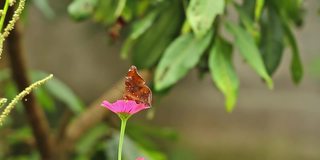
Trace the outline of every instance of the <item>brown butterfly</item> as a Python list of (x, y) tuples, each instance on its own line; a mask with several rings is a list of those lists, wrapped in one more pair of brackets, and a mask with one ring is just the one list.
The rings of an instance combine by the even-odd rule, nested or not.
[(141, 77), (137, 71), (137, 69), (135, 66), (131, 66), (125, 78), (125, 91), (123, 97), (126, 100), (134, 100), (138, 103), (143, 103), (149, 106), (151, 105), (152, 97), (152, 93), (150, 89), (145, 83), (144, 79)]

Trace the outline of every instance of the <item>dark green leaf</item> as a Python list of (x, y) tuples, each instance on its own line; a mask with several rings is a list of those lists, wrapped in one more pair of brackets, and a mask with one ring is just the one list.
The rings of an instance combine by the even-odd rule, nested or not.
[(243, 0), (243, 3), (241, 7), (246, 14), (249, 15), (250, 19), (252, 19), (253, 21), (255, 14), (254, 16), (255, 12), (255, 6), (256, 6), (255, 2), (256, 4), (255, 0)]
[[(178, 34), (180, 30), (181, 26), (183, 22), (182, 7), (179, 1), (176, 0), (172, 1), (166, 1), (163, 7), (164, 11), (157, 19), (154, 23), (135, 43), (132, 48), (132, 58), (133, 64), (140, 68), (149, 68), (154, 66), (158, 62), (164, 51), (171, 42)], [(158, 6), (161, 7), (163, 6)]]
[(298, 26), (302, 24), (303, 16), (302, 4), (303, 0), (268, 0), (270, 1), (265, 1), (271, 4), (275, 7), (277, 7), (278, 11), (287, 18), (295, 22), (296, 26), (297, 24)]
[(299, 50), (294, 36), (287, 21), (283, 20), (283, 25), (286, 36), (287, 39), (292, 51), (291, 69), (291, 76), (293, 81), (297, 84), (300, 82), (303, 76), (303, 69), (299, 53)]
[(274, 8), (270, 7), (268, 7), (268, 9), (266, 13), (266, 16), (262, 17), (261, 24), (261, 30), (262, 34), (260, 44), (260, 49), (262, 56), (263, 60), (269, 75), (272, 75), (278, 67), (281, 61), (281, 60), (283, 53), (284, 45), (283, 41), (284, 33), (280, 18)]
[(167, 48), (156, 69), (155, 74), (155, 90), (162, 90), (167, 88), (171, 86), (186, 75), (190, 69), (196, 66), (204, 52), (208, 46), (212, 36), (212, 32), (209, 32), (206, 36), (201, 38), (197, 38), (191, 33), (186, 34), (179, 37)]
[(239, 15), (241, 22), (241, 23), (249, 33), (253, 36), (255, 40), (258, 40), (260, 37), (260, 33), (255, 24), (253, 20), (250, 16), (243, 8), (243, 7), (240, 6), (236, 4), (234, 5)]
[(232, 64), (232, 45), (227, 42), (223, 39), (217, 38), (212, 48), (211, 49), (209, 59), (209, 66), (212, 78), (219, 89), (225, 96), (226, 100), (225, 104), (228, 112), (232, 111), (236, 103), (238, 92), (239, 86), (239, 82), (236, 73)]
[(204, 36), (211, 28), (212, 25), (215, 18), (218, 14), (222, 14), (224, 10), (225, 4), (224, 0), (191, 0), (186, 12), (188, 20), (193, 30), (198, 37)]
[(235, 39), (235, 45), (239, 50), (242, 56), (247, 62), (257, 73), (259, 75), (265, 80), (269, 88), (272, 89), (273, 87), (273, 82), (271, 78), (268, 74), (265, 66), (264, 65), (261, 55), (257, 46), (256, 45), (254, 40), (252, 36), (242, 28), (240, 26), (236, 25), (231, 22), (226, 22), (226, 28), (230, 33), (234, 35)]
[(112, 24), (117, 18), (113, 15), (115, 14), (116, 6), (118, 1), (116, 0), (99, 0), (97, 4), (97, 6), (94, 13), (93, 18), (96, 21), (105, 24)]
[(159, 10), (154, 10), (154, 11), (150, 13), (145, 17), (133, 24), (132, 30), (130, 34), (126, 40), (123, 47), (122, 48), (121, 53), (121, 57), (123, 58), (127, 58), (129, 51), (133, 45), (135, 40), (139, 38), (142, 34), (146, 32), (146, 30), (150, 28), (154, 22), (159, 12)]

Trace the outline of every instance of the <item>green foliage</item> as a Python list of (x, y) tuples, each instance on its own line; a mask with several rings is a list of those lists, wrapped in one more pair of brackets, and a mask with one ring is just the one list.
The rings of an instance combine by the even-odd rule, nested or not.
[[(58, 100), (66, 104), (66, 105), (73, 113), (78, 114), (82, 112), (84, 108), (84, 105), (71, 89), (65, 84), (58, 79), (56, 78), (49, 82), (48, 82), (46, 86), (45, 87), (49, 93), (50, 94)], [(32, 73), (32, 77), (42, 77), (48, 74), (41, 72), (37, 71), (39, 72), (34, 72)], [(43, 96), (45, 95), (40, 95)]]
[(178, 34), (180, 30), (183, 21), (182, 20), (183, 15), (182, 14), (182, 7), (180, 3), (176, 2), (178, 0), (174, 0), (173, 4), (166, 3), (164, 4), (162, 12), (154, 23), (136, 42), (133, 46), (131, 50), (132, 58), (132, 62), (139, 68), (150, 68), (154, 66), (158, 62), (160, 58), (163, 54), (165, 50), (175, 38)]
[[(283, 53), (284, 47), (284, 31), (282, 25), (281, 20), (274, 8), (270, 7), (268, 7), (266, 11), (266, 15), (261, 19), (261, 29), (262, 31), (260, 43), (259, 45), (263, 60), (269, 75), (271, 75), (275, 72), (279, 65), (280, 64)], [(268, 23), (271, 22), (273, 23)]]
[(257, 73), (259, 75), (266, 81), (269, 88), (273, 88), (273, 83), (271, 78), (268, 74), (267, 72), (259, 51), (258, 47), (257, 47), (253, 38), (248, 32), (239, 26), (232, 23), (226, 23), (226, 27), (228, 31), (234, 35), (235, 39), (235, 45), (239, 50), (242, 56), (247, 62)]
[(291, 72), (292, 78), (295, 83), (299, 83), (301, 81), (303, 74), (303, 70), (302, 65), (298, 48), (296, 41), (292, 32), (288, 24), (289, 23), (283, 22), (284, 29), (286, 34), (286, 38), (288, 39), (288, 42), (291, 48), (292, 52), (291, 68)]
[(235, 106), (238, 93), (239, 86), (239, 82), (234, 68), (232, 64), (232, 45), (224, 40), (220, 38), (217, 38), (214, 43), (213, 47), (211, 49), (209, 59), (209, 67), (211, 72), (212, 78), (217, 86), (225, 96), (226, 98), (226, 108), (228, 112), (231, 112)]
[[(124, 31), (119, 31), (124, 34), (125, 41), (121, 53), (121, 57), (126, 58), (130, 58), (133, 64), (140, 68), (155, 69), (155, 76), (153, 81), (156, 91), (165, 91), (172, 87), (180, 80), (185, 77), (190, 70), (198, 67), (201, 74), (210, 73), (213, 80), (217, 86), (226, 97), (226, 106), (228, 111), (231, 111), (236, 103), (238, 88), (238, 80), (232, 64), (233, 55), (230, 49), (226, 49), (228, 46), (237, 48), (243, 58), (266, 83), (270, 89), (274, 86), (271, 77), (276, 71), (281, 62), (284, 49), (288, 46), (291, 48), (292, 52), (291, 72), (293, 81), (297, 83), (301, 81), (303, 74), (303, 70), (299, 54), (299, 50), (293, 32), (294, 25), (301, 25), (303, 20), (302, 0), (294, 0), (290, 1), (284, 0), (244, 0), (241, 4), (233, 0), (166, 0), (158, 1), (154, 0), (148, 1), (143, 0), (138, 2), (132, 1), (126, 1), (124, 9), (120, 15), (125, 21)], [(104, 15), (99, 19), (111, 19), (107, 23), (102, 21), (96, 21), (102, 25), (109, 26), (118, 22), (114, 17), (118, 2), (114, 5), (110, 4), (102, 7), (97, 7), (85, 18), (90, 18), (95, 19), (95, 15), (104, 8)], [(230, 19), (228, 14), (230, 9), (235, 9), (239, 19), (239, 24), (236, 24)], [(235, 41), (231, 43), (225, 41), (223, 29), (234, 35)], [(212, 37), (208, 38), (212, 31), (217, 32)], [(99, 4), (104, 0), (97, 0)], [(74, 3), (81, 0), (74, 0)], [(225, 52), (222, 56), (220, 52)], [(216, 59), (222, 59), (221, 62)]]
[(191, 0), (188, 6), (186, 13), (190, 24), (195, 34), (199, 37), (200, 37), (206, 34), (211, 28), (214, 20), (218, 14), (222, 14), (224, 10), (224, 0)]
[(172, 44), (165, 50), (164, 54), (159, 63), (156, 69), (155, 74), (155, 90), (162, 90), (166, 89), (174, 84), (188, 73), (189, 70), (196, 66), (200, 59), (202, 55), (208, 46), (210, 42), (212, 35), (212, 31), (204, 37), (199, 38), (195, 37), (192, 33), (187, 33), (189, 34), (182, 35), (172, 42)]
[[(53, 112), (57, 110), (54, 108), (55, 102), (59, 101), (65, 104), (73, 113), (78, 114), (83, 111), (84, 107), (83, 103), (68, 86), (59, 80), (60, 79), (55, 78), (47, 82), (45, 86), (36, 90), (35, 89), (35, 94), (41, 105), (45, 110), (49, 112)], [(12, 98), (16, 95), (18, 94), (15, 84), (12, 81), (8, 70), (4, 69), (0, 71), (0, 83), (4, 83), (4, 93), (7, 97), (11, 99)], [(31, 72), (31, 79), (34, 80), (40, 79), (42, 77), (48, 76), (49, 74), (42, 72), (38, 71), (35, 71)]]

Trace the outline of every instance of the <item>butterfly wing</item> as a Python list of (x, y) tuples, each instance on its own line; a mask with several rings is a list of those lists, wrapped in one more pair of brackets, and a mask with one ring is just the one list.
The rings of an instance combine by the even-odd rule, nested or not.
[(127, 74), (125, 81), (125, 88), (124, 99), (129, 100), (134, 100), (138, 103), (143, 103), (149, 106), (151, 105), (152, 97), (152, 93), (150, 89), (145, 83), (144, 79), (139, 75), (136, 67), (135, 66), (131, 66)]

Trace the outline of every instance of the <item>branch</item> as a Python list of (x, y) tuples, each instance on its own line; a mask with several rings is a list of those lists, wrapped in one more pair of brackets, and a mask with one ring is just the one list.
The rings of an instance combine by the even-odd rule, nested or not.
[[(36, 101), (34, 94), (30, 93), (30, 94), (26, 96), (26, 100), (22, 102), (24, 103), (26, 114), (32, 128), (35, 139), (42, 158), (43, 159), (50, 159), (52, 155), (53, 151), (52, 140), (50, 133), (48, 122), (42, 109)], [(18, 87), (19, 91), (23, 91), (27, 87), (29, 86), (30, 82), (27, 76), (27, 68), (25, 63), (24, 54), (22, 43), (21, 31), (19, 23), (17, 23), (14, 30), (11, 31), (11, 35), (7, 39), (7, 45), (9, 54), (9, 59), (12, 71), (12, 75), (14, 80)], [(10, 11), (11, 12), (9, 15), (13, 14), (11, 8)]]
[[(61, 154), (67, 154), (73, 151), (74, 146), (77, 141), (78, 140), (90, 129), (99, 123), (108, 116), (110, 112), (104, 108), (100, 107), (103, 100), (114, 101), (121, 98), (123, 94), (124, 88), (124, 80), (122, 79), (114, 85), (115, 86), (106, 92), (100, 97), (92, 103), (91, 103), (86, 111), (85, 111), (74, 120), (67, 126), (66, 131), (62, 139), (59, 147)], [(142, 73), (142, 77), (148, 81), (151, 77), (151, 75), (149, 71), (144, 71), (140, 73)]]

